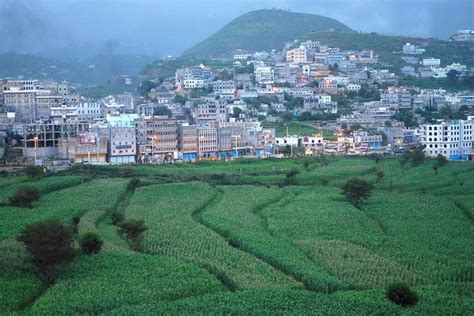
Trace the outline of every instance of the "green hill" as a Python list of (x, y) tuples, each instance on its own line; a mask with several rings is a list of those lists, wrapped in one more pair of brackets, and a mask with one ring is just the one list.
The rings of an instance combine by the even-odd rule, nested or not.
[(286, 42), (301, 38), (312, 32), (332, 30), (351, 32), (350, 28), (336, 20), (318, 15), (290, 12), (281, 10), (272, 9), (270, 10), (259, 10), (250, 12), (240, 16), (228, 24), (215, 34), (198, 44), (184, 52), (182, 56), (187, 58), (192, 57), (229, 57), (235, 50), (240, 49), (251, 51), (269, 50), (282, 48)]

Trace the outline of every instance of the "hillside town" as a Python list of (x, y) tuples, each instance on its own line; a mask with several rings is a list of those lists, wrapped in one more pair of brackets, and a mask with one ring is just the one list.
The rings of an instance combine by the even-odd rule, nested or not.
[[(276, 48), (269, 52), (253, 52), (239, 51), (221, 62), (223, 67), (210, 66), (204, 61), (176, 69), (174, 77), (142, 77), (141, 93), (122, 93), (96, 99), (84, 97), (71, 83), (46, 80), (7, 78), (0, 80), (0, 156), (6, 164), (67, 165), (74, 163), (108, 164), (165, 163), (206, 160), (229, 160), (241, 157), (263, 158), (288, 156), (398, 154), (421, 146), (428, 157), (443, 156), (450, 160), (473, 160), (474, 90), (451, 91), (399, 85), (399, 74), (380, 60), (378, 53), (371, 49), (346, 51), (318, 41), (289, 42), (284, 49)], [(400, 48), (403, 75), (416, 78), (448, 79), (453, 81), (472, 80), (474, 69), (458, 63), (447, 64), (441, 59), (427, 55), (426, 48), (407, 43)], [(469, 41), (473, 32), (459, 31), (452, 40)]]

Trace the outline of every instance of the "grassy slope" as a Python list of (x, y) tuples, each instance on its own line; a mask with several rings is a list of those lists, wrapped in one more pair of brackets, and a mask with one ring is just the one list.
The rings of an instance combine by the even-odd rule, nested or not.
[(256, 10), (243, 15), (235, 19), (215, 34), (207, 39), (184, 52), (182, 57), (201, 56), (219, 56), (230, 57), (230, 54), (237, 49), (252, 51), (279, 49), (283, 48), (285, 42), (289, 42), (302, 37), (311, 32), (333, 29), (344, 31), (351, 31), (348, 27), (336, 20), (316, 15), (290, 12), (279, 10)]
[[(396, 159), (385, 159), (377, 165), (371, 160), (363, 158), (328, 158), (328, 165), (317, 158), (286, 160), (240, 160), (229, 163), (209, 163), (155, 166), (135, 166), (128, 169), (152, 180), (159, 173), (196, 175), (233, 173), (245, 182), (249, 179), (263, 179), (269, 183), (279, 184), (282, 178), (269, 172), (298, 168), (301, 172), (296, 178), (293, 186), (280, 189), (275, 187), (227, 186), (214, 188), (202, 183), (156, 185), (138, 189), (126, 211), (127, 216), (144, 217), (150, 228), (146, 239), (163, 250), (158, 254), (136, 254), (120, 246), (108, 247), (113, 230), (102, 236), (107, 240), (105, 250), (96, 257), (81, 256), (61, 273), (57, 283), (39, 298), (28, 311), (32, 314), (69, 313), (92, 314), (110, 311), (115, 314), (190, 313), (243, 313), (344, 314), (348, 311), (359, 314), (473, 314), (474, 298), (472, 260), (472, 237), (473, 227), (469, 217), (474, 209), (474, 167), (467, 163), (450, 163), (435, 174), (430, 160), (418, 167), (407, 166), (402, 169)], [(6, 312), (16, 310), (40, 290), (41, 284), (34, 274), (22, 247), (12, 240), (22, 225), (56, 215), (69, 222), (73, 214), (86, 214), (81, 218), (80, 231), (93, 229), (97, 221), (121, 194), (127, 180), (105, 178), (71, 188), (48, 193), (30, 210), (0, 208), (4, 214), (2, 221), (15, 222), (15, 228), (1, 231), (7, 239), (0, 241), (0, 288), (0, 308)], [(276, 283), (289, 281), (265, 266), (271, 257), (275, 266), (280, 268), (292, 251), (304, 251), (314, 263), (342, 282), (348, 283), (361, 290), (341, 290), (331, 294), (317, 293), (300, 289), (275, 289)], [(273, 276), (264, 288), (232, 292), (226, 290), (204, 262), (223, 267), (232, 263), (240, 280)], [(354, 176), (360, 176), (376, 185), (375, 194), (360, 211), (354, 208), (339, 195), (341, 183)], [(384, 285), (395, 280), (403, 280), (414, 285), (421, 298), (418, 306), (406, 310), (393, 305), (384, 298)], [(199, 217), (213, 228), (224, 229), (221, 233), (232, 238), (230, 242), (199, 223)], [(260, 261), (261, 274), (255, 274), (253, 267), (259, 253), (266, 261)], [(279, 238), (284, 248), (292, 243), (295, 249), (277, 253)], [(382, 169), (386, 177), (375, 183), (375, 172)], [(297, 264), (295, 260), (284, 265), (289, 272)], [(205, 204), (211, 196), (217, 196), (215, 203)], [(7, 180), (2, 184), (16, 185), (16, 179)], [(245, 281), (247, 289), (259, 287)], [(76, 209), (80, 195), (85, 202)], [(320, 181), (326, 177), (330, 182), (325, 186)], [(104, 196), (108, 197), (107, 203), (97, 201)], [(238, 250), (238, 240), (246, 247)], [(253, 209), (255, 199), (261, 206)], [(195, 214), (204, 204), (206, 209)]]

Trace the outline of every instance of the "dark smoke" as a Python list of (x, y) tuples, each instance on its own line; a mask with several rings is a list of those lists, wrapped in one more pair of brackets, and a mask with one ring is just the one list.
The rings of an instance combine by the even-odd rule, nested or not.
[(42, 18), (43, 14), (39, 8), (30, 7), (26, 1), (22, 0), (0, 0), (0, 51), (28, 52), (38, 50), (38, 48), (47, 46), (52, 42), (57, 32), (47, 21)]

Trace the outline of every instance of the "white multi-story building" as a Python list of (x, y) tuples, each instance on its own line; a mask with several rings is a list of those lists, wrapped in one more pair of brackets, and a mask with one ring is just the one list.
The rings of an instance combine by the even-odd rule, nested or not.
[(204, 79), (185, 79), (184, 81), (183, 79), (184, 88), (187, 89), (206, 88), (209, 83), (209, 81)]
[(242, 53), (240, 54), (234, 54), (233, 59), (236, 60), (246, 60), (252, 56), (251, 54)]
[(273, 84), (274, 80), (274, 72), (271, 66), (260, 66), (259, 67), (255, 67), (255, 71), (254, 72), (257, 83), (262, 84)]
[(441, 121), (436, 124), (426, 124), (421, 126), (421, 132), (422, 136), (421, 141), (424, 146), (425, 155), (429, 157), (435, 157), (440, 154), (450, 160), (468, 160), (473, 153), (474, 121), (474, 116), (470, 116), (467, 120), (461, 120)]
[(360, 84), (356, 84), (352, 83), (346, 86), (346, 89), (349, 91), (353, 91), (357, 92), (361, 89), (361, 85)]
[(403, 53), (406, 54), (423, 54), (426, 50), (422, 48), (418, 48), (416, 45), (409, 43), (405, 43), (407, 44), (403, 45)]
[(288, 63), (299, 64), (308, 62), (307, 61), (307, 52), (305, 47), (300, 47), (287, 51), (286, 55), (286, 59)]
[(236, 88), (235, 82), (232, 80), (227, 81), (219, 80), (217, 81), (212, 82), (213, 90), (214, 94), (218, 95), (223, 94), (232, 95), (230, 94), (235, 94)]
[(423, 66), (431, 68), (436, 68), (440, 67), (440, 59), (432, 58), (425, 58), (427, 59), (423, 59), (422, 64)]
[(88, 120), (98, 118), (100, 118), (102, 113), (101, 109), (102, 107), (100, 102), (81, 102), (76, 105), (77, 109), (77, 118), (80, 120)]

